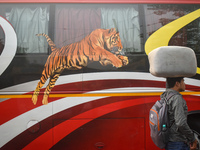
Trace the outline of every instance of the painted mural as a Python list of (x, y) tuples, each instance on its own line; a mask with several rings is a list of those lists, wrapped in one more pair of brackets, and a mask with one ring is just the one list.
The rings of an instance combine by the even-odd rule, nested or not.
[(47, 60), (39, 82), (33, 94), (32, 99), (33, 104), (36, 104), (38, 96), (40, 90), (47, 80), (50, 77), (49, 83), (46, 88), (44, 94), (42, 102), (44, 104), (48, 104), (48, 96), (51, 90), (55, 85), (56, 80), (57, 80), (64, 69), (81, 69), (89, 63), (94, 61), (98, 61), (104, 66), (110, 64), (118, 68), (128, 64), (128, 57), (120, 55), (119, 54), (123, 47), (120, 39), (119, 32), (114, 28), (109, 29), (97, 29), (83, 39), (79, 42), (74, 43), (64, 46), (61, 48), (57, 48), (53, 41), (45, 34), (38, 34), (38, 36), (42, 35), (42, 36), (46, 37), (48, 43), (51, 48), (52, 52), (49, 56)]

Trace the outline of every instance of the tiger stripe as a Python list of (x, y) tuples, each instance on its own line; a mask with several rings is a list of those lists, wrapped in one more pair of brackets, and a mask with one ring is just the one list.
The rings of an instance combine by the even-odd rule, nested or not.
[(48, 96), (55, 84), (55, 83), (64, 69), (70, 69), (70, 70), (74, 69), (76, 70), (81, 68), (87, 66), (88, 62), (99, 61), (102, 65), (106, 65), (111, 64), (116, 67), (121, 67), (128, 64), (128, 57), (111, 53), (111, 50), (115, 47), (117, 47), (118, 51), (121, 51), (123, 47), (120, 40), (119, 33), (113, 28), (111, 29), (97, 29), (83, 39), (79, 42), (78, 42), (63, 46), (62, 48), (56, 48), (54, 42), (50, 39), (48, 35), (44, 34), (37, 34), (37, 36), (43, 36), (46, 38), (48, 43), (52, 50), (52, 52), (49, 56), (44, 67), (44, 70), (42, 71), (42, 75), (38, 84), (33, 94), (32, 100), (35, 105), (37, 102), (37, 97), (41, 88), (42, 88), (49, 77), (50, 79), (49, 83), (45, 90), (43, 100), (42, 99), (43, 104), (48, 104)]

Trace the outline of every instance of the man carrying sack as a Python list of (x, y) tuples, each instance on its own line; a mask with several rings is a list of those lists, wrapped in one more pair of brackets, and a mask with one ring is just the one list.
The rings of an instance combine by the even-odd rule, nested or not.
[[(190, 128), (187, 123), (187, 118), (188, 108), (186, 102), (180, 93), (181, 92), (185, 91), (185, 86), (184, 77), (194, 76), (196, 73), (197, 64), (196, 61), (196, 57), (192, 49), (186, 47), (172, 46), (166, 46), (155, 49), (148, 55), (150, 66), (150, 71), (152, 75), (159, 77), (166, 77), (166, 91), (161, 95), (161, 99), (167, 97), (171, 94), (172, 96), (166, 100), (168, 117), (168, 126), (167, 143), (165, 143), (165, 150), (196, 150), (198, 142), (194, 135), (193, 131)], [(158, 143), (153, 142), (157, 145)]]

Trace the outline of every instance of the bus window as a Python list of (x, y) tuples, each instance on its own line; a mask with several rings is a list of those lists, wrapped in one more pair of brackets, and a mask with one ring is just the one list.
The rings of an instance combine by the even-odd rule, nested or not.
[(86, 36), (96, 29), (100, 28), (105, 29), (116, 28), (119, 32), (123, 47), (124, 48), (123, 53), (129, 53), (142, 52), (141, 46), (140, 33), (139, 14), (138, 9), (138, 5), (130, 5), (124, 4), (126, 5), (106, 4), (107, 5), (99, 4), (89, 4), (91, 5), (85, 4), (57, 4), (55, 11), (55, 28), (54, 32), (55, 32), (54, 38), (55, 40), (55, 44), (59, 47), (82, 40)]
[(146, 23), (147, 37), (151, 36), (151, 34), (152, 34), (160, 28), (165, 25), (173, 21), (174, 20), (178, 19), (180, 17), (184, 16), (185, 14), (183, 10), (180, 6), (181, 5), (164, 5), (154, 4), (150, 4), (148, 5), (144, 5), (145, 9), (145, 14), (146, 18), (145, 19)]
[[(147, 36), (148, 37), (151, 35), (160, 28), (165, 25), (181, 17), (198, 9), (199, 9), (199, 5), (172, 5), (166, 5), (153, 4), (149, 5), (145, 5), (146, 24)], [(200, 35), (199, 37), (200, 31), (200, 19), (196, 19), (176, 32), (172, 37), (169, 42), (169, 45), (180, 46), (184, 46), (192, 48), (196, 53), (200, 51)]]
[(200, 53), (200, 20), (199, 18), (195, 20), (184, 27), (175, 34), (174, 35), (171, 40), (170, 39), (169, 45), (179, 45), (188, 47), (192, 48), (195, 52), (196, 54), (199, 53)]
[(47, 50), (48, 46), (45, 40), (46, 39), (39, 39), (36, 35), (36, 34), (41, 33), (48, 33), (49, 14), (49, 10), (47, 6), (45, 5), (37, 4), (39, 5), (12, 4), (6, 4), (0, 6), (1, 12), (0, 10), (0, 15), (7, 19), (12, 25), (14, 27), (17, 37), (17, 46), (18, 44), (17, 50), (17, 54), (39, 53), (47, 53)]

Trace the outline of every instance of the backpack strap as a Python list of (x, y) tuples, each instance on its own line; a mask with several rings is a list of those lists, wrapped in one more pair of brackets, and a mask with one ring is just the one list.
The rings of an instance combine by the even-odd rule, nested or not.
[(171, 92), (167, 95), (166, 99), (167, 101), (173, 96), (177, 94), (173, 92)]
[[(177, 94), (173, 92), (171, 92), (167, 95), (167, 93), (165, 93), (165, 92), (163, 93), (163, 98), (162, 99), (164, 99), (165, 102), (167, 103), (167, 101), (173, 96)], [(167, 96), (166, 96), (167, 95)]]
[[(166, 97), (166, 92), (164, 96), (164, 101), (167, 103), (168, 100), (175, 95), (177, 94), (173, 92), (170, 92)], [(172, 127), (175, 122), (175, 121), (168, 127), (171, 128)]]

